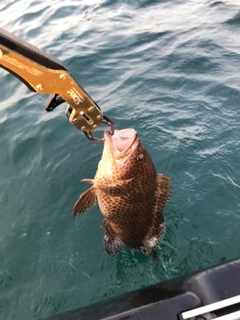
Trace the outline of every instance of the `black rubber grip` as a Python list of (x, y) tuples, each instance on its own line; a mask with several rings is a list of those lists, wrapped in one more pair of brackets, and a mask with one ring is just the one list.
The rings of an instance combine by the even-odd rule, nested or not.
[(63, 65), (60, 60), (59, 60), (48, 54), (47, 54), (36, 47), (25, 41), (21, 39), (9, 32), (2, 28), (0, 28), (0, 44), (1, 44), (11, 50), (16, 52), (37, 63), (47, 68), (53, 69), (56, 70), (67, 70)]

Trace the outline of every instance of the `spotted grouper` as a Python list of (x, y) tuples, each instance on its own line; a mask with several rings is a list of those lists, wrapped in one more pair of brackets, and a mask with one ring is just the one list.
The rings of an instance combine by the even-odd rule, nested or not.
[(157, 174), (153, 163), (150, 156), (138, 138), (137, 132), (133, 129), (129, 128), (130, 129), (116, 130), (112, 136), (109, 130), (104, 131), (104, 147), (102, 157), (98, 165), (98, 169), (94, 179), (84, 179), (82, 181), (93, 185), (89, 189), (82, 194), (74, 206), (74, 215), (85, 212), (95, 204), (97, 198), (100, 209), (104, 217), (103, 226), (105, 231), (104, 238), (104, 248), (109, 255), (113, 255), (122, 249), (123, 244), (133, 249), (139, 250), (149, 255), (153, 258), (158, 258), (154, 249), (160, 242), (163, 237), (165, 228), (164, 223), (163, 210), (171, 189), (171, 179), (161, 174)]

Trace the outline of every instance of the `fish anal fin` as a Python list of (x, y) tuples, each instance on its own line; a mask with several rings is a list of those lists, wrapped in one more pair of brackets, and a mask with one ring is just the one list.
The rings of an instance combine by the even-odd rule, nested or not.
[(107, 253), (111, 256), (120, 251), (121, 249), (122, 251), (123, 244), (121, 240), (117, 238), (114, 231), (109, 222), (105, 219), (104, 219), (102, 224), (105, 230), (104, 239), (104, 248)]
[(84, 212), (91, 208), (96, 202), (96, 196), (95, 189), (92, 187), (86, 191), (82, 194), (80, 196), (74, 206), (73, 211), (74, 216), (76, 215)]

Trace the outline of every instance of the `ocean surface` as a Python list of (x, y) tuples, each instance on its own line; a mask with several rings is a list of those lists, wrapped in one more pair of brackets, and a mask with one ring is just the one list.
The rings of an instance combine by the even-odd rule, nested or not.
[[(136, 129), (142, 142), (151, 155), (157, 171), (175, 179), (173, 193), (165, 208), (166, 233), (159, 250), (160, 257), (157, 261), (127, 248), (110, 258), (103, 249), (102, 216), (97, 205), (77, 218), (72, 216), (72, 208), (79, 195), (88, 188), (80, 179), (93, 178), (102, 152), (102, 144), (90, 142), (84, 135), (70, 124), (65, 115), (66, 103), (48, 114), (43, 107), (47, 96), (31, 92), (20, 81), (0, 68), (0, 319), (40, 319), (75, 308), (83, 306), (139, 288), (232, 260), (240, 256), (240, 41), (240, 1), (186, 0), (161, 1), (59, 0), (48, 1), (38, 0), (3, 0), (0, 4), (0, 26), (60, 59), (73, 76), (99, 105), (104, 113), (114, 121), (117, 129), (132, 127)], [(102, 135), (102, 129), (97, 134)]]

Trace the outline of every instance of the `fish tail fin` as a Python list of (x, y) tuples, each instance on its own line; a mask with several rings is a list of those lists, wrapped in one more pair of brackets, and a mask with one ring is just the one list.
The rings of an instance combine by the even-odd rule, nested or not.
[(75, 204), (73, 209), (73, 213), (74, 217), (76, 215), (84, 212), (91, 208), (96, 202), (96, 195), (94, 187), (92, 187), (86, 191), (82, 194), (81, 195)]
[(104, 239), (104, 248), (107, 253), (111, 256), (118, 252), (122, 250), (123, 244), (121, 240), (117, 238), (114, 231), (109, 222), (105, 219), (104, 219), (102, 224), (105, 230)]
[(152, 250), (149, 254), (149, 255), (153, 260), (157, 260), (159, 257), (155, 250)]
[(155, 250), (146, 245), (146, 242), (144, 245), (144, 242), (142, 247), (140, 247), (140, 251), (145, 254), (149, 256), (154, 260), (157, 260), (159, 257)]

